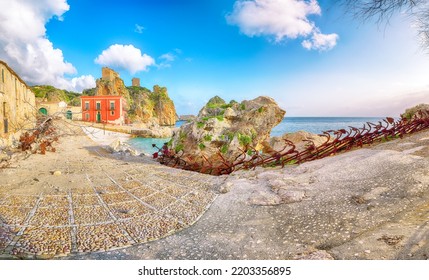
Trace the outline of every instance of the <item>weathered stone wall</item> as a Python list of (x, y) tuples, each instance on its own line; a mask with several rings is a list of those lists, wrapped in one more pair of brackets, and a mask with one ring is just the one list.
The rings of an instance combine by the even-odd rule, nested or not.
[(35, 95), (22, 79), (4, 62), (0, 60), (0, 147), (11, 145), (14, 140), (18, 139), (20, 134), (27, 129), (34, 127), (36, 118), (36, 112)]
[(132, 78), (132, 86), (140, 87), (140, 79), (138, 78)]
[(81, 106), (68, 106), (66, 109), (66, 111), (70, 110), (72, 113), (72, 120), (82, 120), (82, 110)]
[(63, 107), (59, 105), (61, 103), (59, 102), (37, 102), (36, 100), (36, 105), (37, 111), (40, 114), (41, 109), (46, 109), (47, 113), (47, 115), (60, 118), (63, 119), (67, 119), (67, 111), (71, 111), (72, 115), (72, 120), (81, 120), (82, 118), (82, 110), (81, 106), (67, 106)]
[(117, 73), (113, 70), (107, 67), (103, 67), (102, 70), (102, 79), (110, 81), (112, 81), (119, 77), (118, 73)]

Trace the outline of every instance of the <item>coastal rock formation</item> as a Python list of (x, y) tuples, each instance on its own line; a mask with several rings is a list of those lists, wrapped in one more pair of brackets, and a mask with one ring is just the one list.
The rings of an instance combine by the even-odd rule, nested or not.
[(213, 163), (220, 163), (221, 157), (229, 161), (234, 161), (246, 150), (256, 149), (261, 150), (269, 137), (272, 128), (282, 120), (286, 112), (280, 108), (272, 98), (262, 96), (252, 100), (239, 103), (235, 101), (227, 103), (219, 97), (214, 97), (201, 109), (197, 118), (193, 121), (184, 125), (174, 134), (170, 144), (172, 148), (176, 153), (183, 152), (182, 158), (192, 160), (202, 160), (203, 156)]
[(153, 116), (158, 118), (160, 125), (165, 125), (170, 126), (175, 125), (178, 118), (173, 101), (169, 98), (168, 93), (166, 87), (160, 87), (156, 85), (153, 88), (153, 92), (154, 98), (151, 99), (154, 105), (153, 108)]
[(114, 153), (120, 153), (125, 155), (129, 155), (136, 156), (138, 155), (137, 151), (132, 148), (131, 147), (131, 146), (126, 143), (122, 142), (120, 139), (116, 139), (109, 145), (106, 148), (109, 152)]
[(132, 100), (129, 113), (134, 121), (137, 122), (147, 123), (153, 121), (150, 119), (156, 119), (158, 124), (162, 126), (174, 126), (178, 118), (177, 118), (174, 102), (169, 98), (167, 88), (155, 85), (152, 92), (146, 88), (133, 86), (128, 88), (131, 94)]
[(327, 137), (322, 136), (304, 131), (299, 131), (294, 133), (287, 133), (280, 137), (272, 137), (269, 142), (271, 147), (276, 151), (281, 151), (285, 146), (285, 140), (291, 141), (295, 146), (295, 150), (301, 151), (305, 149), (307, 144), (308, 145), (311, 143), (307, 141), (312, 141), (316, 147), (321, 145), (327, 141)]
[(107, 67), (102, 67), (102, 78), (96, 80), (96, 85), (95, 94), (96, 96), (113, 95), (117, 95), (124, 96), (127, 101), (131, 100), (130, 99), (130, 94), (125, 86), (124, 82), (115, 71)]
[(418, 114), (420, 113), (418, 112), (427, 112), (425, 113), (429, 114), (429, 104), (420, 104), (411, 108), (406, 109), (405, 113), (401, 114), (401, 117), (407, 119), (411, 119)]

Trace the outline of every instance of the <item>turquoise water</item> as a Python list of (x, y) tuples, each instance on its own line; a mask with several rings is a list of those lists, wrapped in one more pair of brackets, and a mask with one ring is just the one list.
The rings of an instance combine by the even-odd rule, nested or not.
[[(350, 126), (361, 128), (367, 122), (371, 122), (376, 123), (382, 119), (382, 117), (286, 117), (280, 124), (273, 128), (270, 136), (280, 136), (284, 134), (302, 130), (317, 134), (321, 134), (323, 131), (340, 129), (344, 128), (346, 129)], [(164, 143), (169, 141), (169, 138), (164, 139), (148, 138), (133, 138), (129, 140), (129, 144), (140, 152), (143, 152), (151, 154), (159, 150), (152, 147), (152, 144), (156, 144), (159, 148), (163, 146)], [(186, 122), (181, 121), (176, 123), (176, 127), (179, 127)]]
[[(156, 144), (157, 147), (160, 148), (167, 142), (171, 139), (169, 138), (143, 138), (138, 137), (134, 138), (131, 138), (128, 142), (132, 147), (141, 153), (142, 152), (149, 154), (152, 154), (158, 151), (158, 149), (153, 147), (152, 148), (152, 144)], [(177, 121), (175, 127), (179, 127), (185, 123), (187, 122), (185, 121)]]
[(330, 130), (346, 129), (350, 126), (358, 128), (362, 128), (365, 123), (368, 122), (376, 123), (382, 120), (382, 117), (286, 117), (280, 124), (273, 128), (270, 136), (280, 136), (286, 133), (294, 132), (302, 130), (317, 134), (321, 134), (325, 131)]
[(152, 148), (152, 144), (156, 144), (160, 149), (166, 141), (167, 142), (171, 139), (169, 138), (145, 138), (135, 137), (137, 138), (132, 138), (128, 140), (128, 144), (139, 152), (141, 153), (142, 152), (148, 154), (153, 154), (153, 153), (158, 151), (159, 150), (153, 147)]
[(187, 122), (185, 121), (177, 121), (175, 125), (175, 127), (179, 127), (185, 123)]

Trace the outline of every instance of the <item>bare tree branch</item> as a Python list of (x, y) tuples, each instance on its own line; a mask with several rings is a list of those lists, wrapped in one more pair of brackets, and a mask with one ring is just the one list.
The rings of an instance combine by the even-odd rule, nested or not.
[(411, 17), (415, 24), (422, 46), (425, 50), (429, 50), (429, 0), (335, 0), (335, 2), (345, 7), (347, 11), (357, 18), (364, 21), (375, 19), (379, 23), (388, 23), (391, 17), (396, 13), (400, 12)]

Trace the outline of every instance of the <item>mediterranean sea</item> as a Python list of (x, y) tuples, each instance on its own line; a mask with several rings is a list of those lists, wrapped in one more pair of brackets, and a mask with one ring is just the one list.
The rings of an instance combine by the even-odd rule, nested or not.
[[(281, 123), (274, 127), (271, 133), (271, 136), (280, 136), (286, 133), (291, 133), (303, 130), (320, 135), (324, 131), (331, 130), (346, 129), (350, 126), (358, 128), (362, 128), (365, 123), (368, 122), (376, 123), (384, 118), (382, 117), (285, 117)], [(151, 154), (157, 151), (157, 149), (152, 147), (152, 144), (156, 144), (160, 148), (164, 143), (169, 141), (169, 138), (160, 139), (154, 138), (131, 138), (128, 142), (132, 147), (140, 152)], [(176, 127), (179, 127), (185, 123), (183, 120), (176, 123)]]

